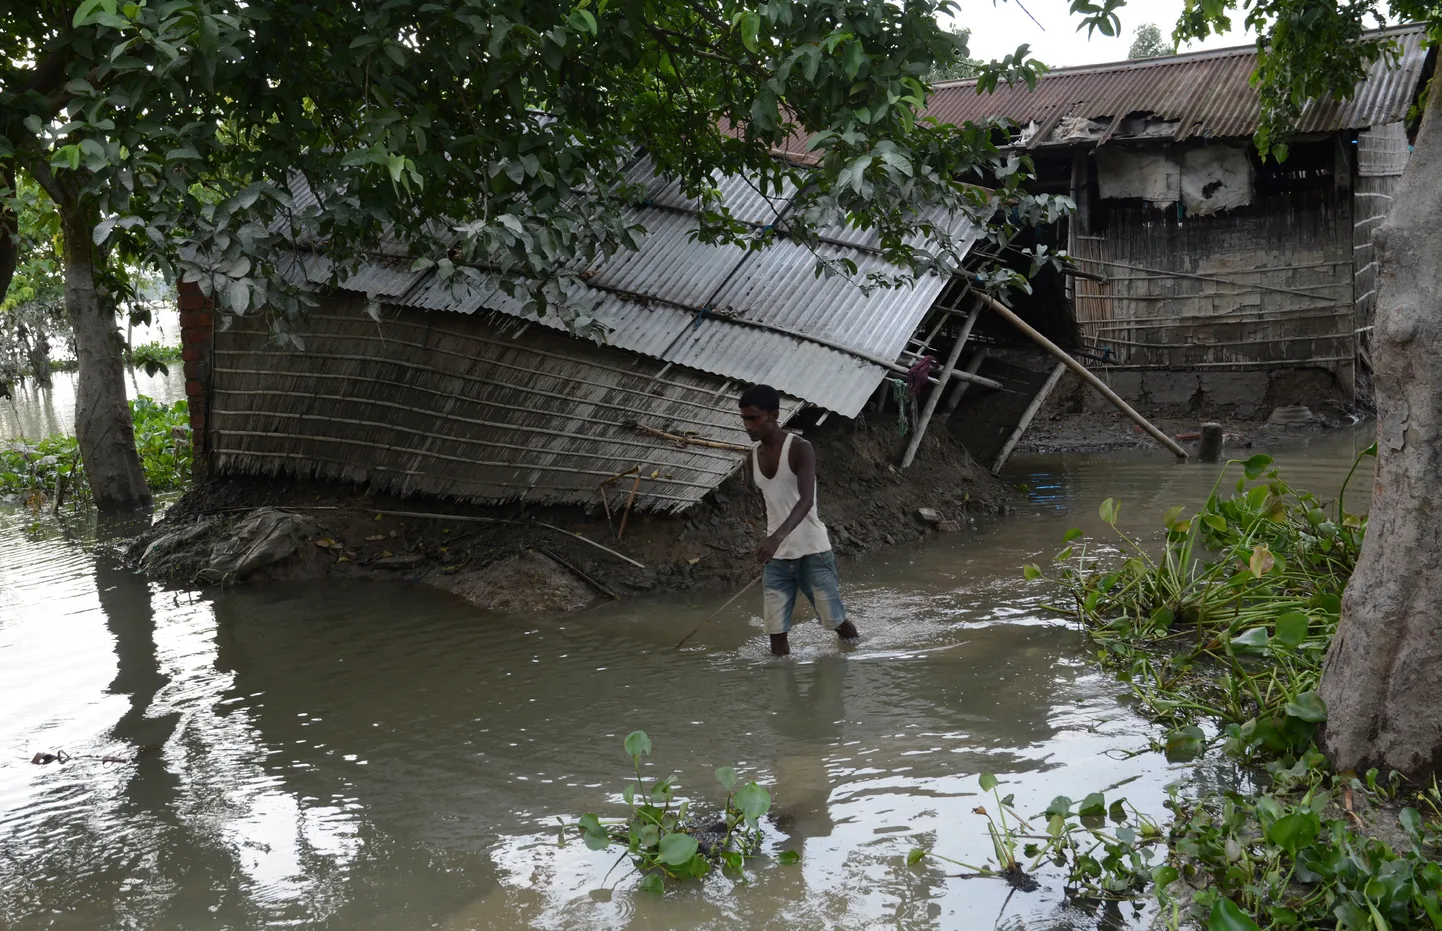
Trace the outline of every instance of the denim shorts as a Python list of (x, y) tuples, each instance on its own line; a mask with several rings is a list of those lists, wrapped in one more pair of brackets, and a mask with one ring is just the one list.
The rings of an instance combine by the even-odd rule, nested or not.
[(765, 628), (768, 634), (783, 634), (790, 630), (798, 591), (811, 602), (821, 623), (833, 630), (847, 620), (839, 593), (835, 556), (833, 551), (828, 551), (792, 559), (772, 559), (765, 564), (763, 579)]

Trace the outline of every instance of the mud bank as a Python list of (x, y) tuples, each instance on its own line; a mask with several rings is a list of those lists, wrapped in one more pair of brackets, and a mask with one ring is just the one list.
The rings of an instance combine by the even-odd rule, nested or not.
[[(619, 513), (608, 519), (598, 502), (595, 508), (473, 505), (454, 501), (372, 494), (361, 486), (267, 478), (228, 478), (194, 488), (127, 550), (130, 561), (155, 579), (206, 584), (229, 584), (316, 578), (392, 578), (424, 583), (458, 594), (484, 608), (500, 611), (564, 611), (599, 600), (651, 592), (739, 586), (758, 571), (752, 552), (765, 530), (764, 505), (742, 469), (695, 507), (680, 515), (632, 514), (620, 538)], [(950, 432), (939, 429), (926, 436), (913, 466), (903, 472), (894, 467), (906, 442), (893, 425), (836, 419), (801, 430), (818, 448), (820, 513), (843, 560), (934, 533), (966, 532), (970, 515), (1003, 509), (1008, 496), (1001, 483), (975, 464)]]

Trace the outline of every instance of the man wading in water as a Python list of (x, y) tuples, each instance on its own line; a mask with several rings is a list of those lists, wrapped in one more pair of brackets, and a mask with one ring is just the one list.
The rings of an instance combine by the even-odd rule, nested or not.
[(780, 397), (775, 388), (760, 384), (747, 389), (738, 400), (745, 430), (754, 443), (751, 458), (752, 479), (765, 498), (768, 536), (757, 548), (757, 556), (764, 565), (764, 619), (774, 655), (789, 655), (788, 635), (798, 590), (809, 599), (821, 623), (836, 632), (841, 639), (851, 642), (859, 636), (856, 626), (846, 619), (839, 593), (835, 560), (825, 525), (817, 517), (815, 453), (809, 441), (782, 429), (778, 423)]

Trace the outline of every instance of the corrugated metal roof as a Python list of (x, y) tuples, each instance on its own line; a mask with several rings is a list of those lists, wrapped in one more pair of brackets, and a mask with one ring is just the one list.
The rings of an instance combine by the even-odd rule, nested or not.
[[(642, 157), (627, 171), (632, 181), (647, 184), (649, 202), (632, 214), (648, 231), (637, 252), (621, 252), (587, 270), (589, 293), (572, 309), (595, 318), (608, 329), (610, 345), (741, 382), (767, 382), (784, 393), (853, 417), (889, 371), (876, 361), (893, 362), (947, 283), (937, 275), (924, 276), (912, 286), (864, 293), (850, 278), (816, 276), (817, 256), (848, 259), (857, 265), (859, 282), (870, 272), (895, 271), (874, 250), (875, 233), (841, 229), (828, 231), (841, 242), (823, 244), (816, 253), (785, 237), (760, 250), (702, 243), (694, 237), (700, 223), (695, 206), (674, 184), (656, 178), (649, 159)], [(524, 302), (507, 296), (492, 284), (455, 291), (431, 271), (412, 273), (407, 264), (378, 261), (341, 283), (343, 290), (375, 294), (393, 305), (466, 313), (487, 309), (563, 330), (555, 315), (539, 320), (524, 310)], [(770, 224), (788, 207), (787, 199), (762, 195), (749, 180), (732, 176), (716, 180), (734, 216), (759, 227)], [(980, 231), (968, 218), (933, 212), (929, 217), (949, 231), (963, 252), (977, 240)], [(307, 262), (312, 281), (321, 281), (321, 266)]]
[[(975, 80), (937, 86), (925, 113), (951, 124), (999, 117), (1040, 127), (1030, 145), (1065, 144), (1099, 141), (1085, 136), (1065, 139), (1060, 124), (1065, 118), (1121, 120), (1131, 114), (1149, 114), (1153, 119), (1177, 124), (1168, 135), (1175, 139), (1251, 136), (1256, 131), (1260, 113), (1257, 90), (1249, 81), (1258, 61), (1254, 46), (1103, 65), (1058, 69), (1044, 76), (1033, 91), (1023, 85), (998, 87), (993, 94), (977, 94)], [(1397, 41), (1401, 59), (1390, 67), (1384, 59), (1374, 63), (1350, 100), (1314, 100), (1305, 107), (1296, 129), (1303, 133), (1365, 128), (1402, 120), (1411, 105), (1427, 59), (1423, 26), (1408, 26), (1384, 31)]]

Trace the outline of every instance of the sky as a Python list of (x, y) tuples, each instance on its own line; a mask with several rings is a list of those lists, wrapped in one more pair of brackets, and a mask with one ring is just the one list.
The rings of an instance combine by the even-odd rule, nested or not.
[[(1122, 24), (1121, 36), (1109, 38), (1095, 32), (1089, 40), (1085, 30), (1076, 31), (1077, 19), (1070, 13), (1068, 0), (1022, 0), (1022, 4), (1042, 25), (1037, 25), (1014, 0), (959, 0), (960, 11), (954, 23), (971, 30), (970, 57), (984, 60), (996, 59), (1013, 52), (1020, 43), (1030, 43), (1032, 56), (1052, 67), (1060, 67), (1126, 60), (1136, 27), (1146, 23), (1156, 23), (1168, 40), (1184, 5), (1184, 0), (1129, 0), (1119, 12)], [(1239, 10), (1233, 14), (1234, 30), (1228, 34), (1178, 49), (1183, 52), (1248, 45), (1256, 38), (1240, 30), (1243, 11)]]

